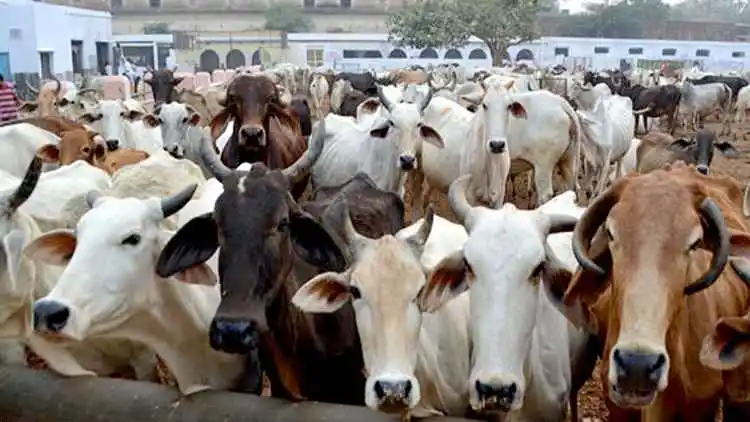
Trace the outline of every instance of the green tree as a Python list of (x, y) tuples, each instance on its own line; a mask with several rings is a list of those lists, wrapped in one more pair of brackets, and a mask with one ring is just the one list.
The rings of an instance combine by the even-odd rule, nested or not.
[(168, 34), (171, 32), (168, 24), (164, 22), (155, 22), (153, 23), (148, 23), (143, 25), (143, 30), (144, 34)]
[(590, 5), (586, 13), (570, 16), (560, 29), (561, 36), (584, 37), (625, 38), (643, 38), (647, 27), (663, 22), (670, 18), (670, 8), (660, 0), (626, 0), (611, 6), (598, 4)]
[(687, 0), (674, 6), (674, 17), (681, 19), (692, 20), (703, 20), (724, 21), (738, 23), (750, 23), (750, 9), (746, 0)]
[(455, 47), (465, 44), (469, 37), (473, 35), (484, 41), (491, 53), (494, 65), (499, 65), (507, 53), (507, 47), (538, 38), (539, 34), (536, 27), (536, 16), (539, 9), (538, 0), (423, 0), (415, 5), (389, 14), (387, 18), (387, 25), (390, 37), (397, 45), (408, 45), (416, 48), (435, 47)]
[(265, 21), (264, 29), (269, 30), (280, 31), (288, 33), (303, 32), (309, 32), (313, 26), (312, 20), (295, 4), (284, 2), (272, 4), (264, 13)]

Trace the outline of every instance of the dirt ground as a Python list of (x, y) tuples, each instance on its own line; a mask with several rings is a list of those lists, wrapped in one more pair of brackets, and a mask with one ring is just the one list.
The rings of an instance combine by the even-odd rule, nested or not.
[[(750, 180), (750, 123), (743, 125), (733, 124), (733, 137), (728, 139), (739, 150), (739, 156), (735, 158), (726, 158), (716, 152), (710, 171), (733, 176), (743, 182)], [(608, 413), (604, 401), (604, 392), (598, 375), (599, 369), (597, 365), (594, 375), (586, 384), (579, 394), (578, 400), (580, 417), (582, 421), (593, 422), (608, 421)], [(456, 221), (444, 194), (435, 194), (429, 199), (438, 215)], [(27, 349), (27, 359), (30, 366), (37, 369), (45, 369), (47, 364)], [(174, 385), (174, 380), (160, 361), (158, 376), (160, 383)], [(520, 208), (528, 208), (529, 199), (526, 193), (513, 196), (509, 199)], [(705, 126), (718, 132), (720, 128), (717, 124), (710, 122)], [(512, 192), (523, 191), (521, 183), (517, 183)], [(688, 137), (692, 134), (678, 131), (677, 136)], [(123, 374), (117, 378), (133, 378), (131, 374)], [(406, 192), (406, 202), (409, 204), (410, 192)], [(411, 214), (411, 210), (407, 207), (407, 220)], [(268, 395), (268, 388), (265, 388), (264, 395)]]

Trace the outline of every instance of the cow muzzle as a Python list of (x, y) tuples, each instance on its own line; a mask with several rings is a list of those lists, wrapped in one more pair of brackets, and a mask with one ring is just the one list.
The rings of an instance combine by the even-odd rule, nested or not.
[(380, 379), (371, 384), (376, 402), (375, 409), (387, 413), (400, 413), (412, 407), (412, 403), (416, 403), (412, 400), (412, 396), (414, 389), (414, 383), (408, 379)]
[(107, 149), (109, 152), (118, 150), (120, 145), (119, 140), (117, 139), (108, 139), (106, 142)]
[(416, 166), (416, 157), (412, 155), (408, 155), (407, 154), (399, 156), (399, 160), (400, 168), (405, 171), (415, 170)]
[(658, 392), (663, 390), (666, 386), (668, 367), (668, 359), (665, 353), (661, 352), (632, 348), (616, 347), (612, 351), (609, 373), (609, 394), (612, 401), (620, 407), (639, 408), (649, 405), (654, 401)]
[(506, 141), (502, 140), (490, 140), (489, 143), (489, 149), (491, 153), (496, 154), (500, 154), (506, 151), (507, 147), (507, 145)]
[(65, 328), (69, 321), (71, 313), (69, 307), (56, 301), (48, 300), (40, 300), (35, 303), (33, 309), (33, 322), (34, 330), (40, 333), (57, 334), (61, 333)]
[(246, 354), (257, 349), (259, 344), (261, 331), (257, 322), (245, 319), (233, 319), (216, 317), (212, 322), (209, 331), (209, 336), (210, 346), (215, 350), (227, 353), (240, 354)]
[(522, 393), (517, 382), (508, 380), (503, 380), (497, 379), (484, 381), (476, 378), (473, 386), (476, 399), (476, 403), (471, 403), (475, 411), (494, 411), (507, 412), (520, 408)]
[(252, 147), (260, 148), (266, 146), (266, 138), (264, 129), (262, 127), (254, 126), (244, 126), (240, 132), (241, 140), (240, 144), (245, 146)]

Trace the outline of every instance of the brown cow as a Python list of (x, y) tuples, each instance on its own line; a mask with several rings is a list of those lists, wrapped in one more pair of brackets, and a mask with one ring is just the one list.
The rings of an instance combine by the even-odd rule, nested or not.
[(547, 280), (553, 297), (563, 300), (559, 305), (569, 318), (604, 339), (602, 375), (607, 390), (611, 421), (637, 420), (658, 421), (712, 421), (723, 398), (725, 416), (744, 414), (743, 421), (748, 419), (747, 387), (750, 376), (747, 367), (724, 373), (703, 366), (699, 360), (701, 344), (720, 318), (742, 315), (747, 308), (750, 294), (735, 268), (724, 268), (730, 257), (750, 257), (750, 237), (741, 213), (741, 186), (732, 178), (700, 175), (694, 167), (679, 164), (643, 175), (632, 173), (617, 181), (591, 204), (576, 226), (573, 239), (573, 251), (582, 268), (572, 278), (569, 272), (559, 269)]
[[(222, 153), (221, 160), (232, 169), (244, 162), (263, 162), (269, 169), (282, 169), (288, 167), (302, 156), (308, 145), (302, 134), (299, 119), (295, 110), (284, 105), (281, 100), (279, 90), (272, 80), (264, 75), (240, 75), (233, 80), (227, 88), (225, 97), (219, 102), (225, 107), (211, 122), (211, 132), (214, 139), (218, 137), (229, 120), (234, 120), (233, 132)], [(307, 184), (307, 177), (300, 179), (292, 190), (293, 196), (299, 199)]]
[[(195, 218), (182, 227), (163, 249), (156, 268), (158, 275), (171, 274), (206, 260), (219, 248), (219, 274), (222, 298), (208, 334), (213, 348), (230, 353), (251, 354), (257, 351), (261, 367), (269, 376), (273, 396), (301, 399), (309, 399), (363, 405), (365, 382), (361, 349), (351, 305), (345, 306), (337, 313), (326, 315), (306, 315), (291, 304), (290, 299), (303, 282), (321, 271), (344, 271), (348, 258), (325, 227), (340, 227), (341, 223), (323, 209), (317, 219), (306, 211), (315, 212), (317, 207), (302, 207), (290, 197), (290, 187), (310, 169), (322, 150), (323, 120), (313, 128), (309, 151), (289, 168), (272, 170), (261, 163), (254, 164), (250, 171), (231, 170), (221, 163), (208, 145), (201, 150), (207, 166), (224, 187), (213, 212)], [(354, 225), (364, 234), (375, 237), (394, 233), (404, 226), (403, 204), (397, 195), (379, 190), (359, 175), (353, 184), (347, 184), (338, 192), (348, 204)], [(321, 193), (324, 202), (329, 200), (331, 192)]]

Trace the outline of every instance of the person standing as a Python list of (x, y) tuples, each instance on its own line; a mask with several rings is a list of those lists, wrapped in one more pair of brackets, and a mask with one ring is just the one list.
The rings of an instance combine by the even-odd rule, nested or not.
[(12, 84), (4, 80), (4, 76), (0, 73), (0, 122), (5, 122), (18, 119), (18, 109), (21, 103), (20, 99), (18, 97)]

